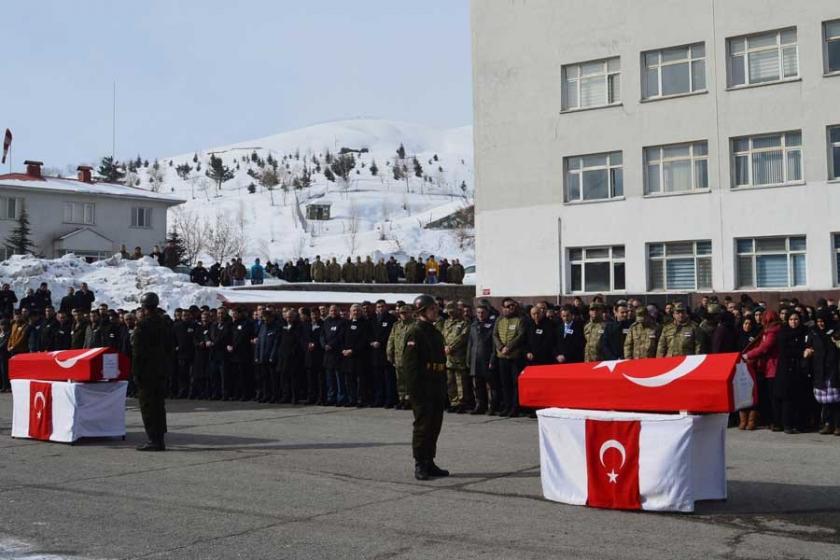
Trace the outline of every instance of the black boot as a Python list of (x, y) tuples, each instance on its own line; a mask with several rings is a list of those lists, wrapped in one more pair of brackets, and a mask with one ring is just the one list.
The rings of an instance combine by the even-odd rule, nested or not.
[(162, 435), (159, 436), (149, 437), (149, 441), (137, 447), (137, 451), (165, 451), (164, 439)]
[(427, 471), (429, 476), (434, 477), (446, 477), (450, 474), (448, 470), (442, 469), (435, 464), (433, 460), (427, 463)]
[(415, 479), (422, 481), (426, 481), (430, 479), (427, 463), (422, 461), (415, 461)]

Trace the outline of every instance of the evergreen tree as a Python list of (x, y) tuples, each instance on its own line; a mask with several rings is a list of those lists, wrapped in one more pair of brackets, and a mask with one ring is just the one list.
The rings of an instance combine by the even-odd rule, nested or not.
[(403, 143), (402, 145), (402, 142), (396, 152), (400, 160), (401, 159), (405, 159), (406, 153)]
[(259, 157), (256, 151), (252, 151), (251, 156), (251, 161), (255, 163), (258, 161)]
[(352, 153), (336, 157), (330, 167), (335, 175), (335, 176), (340, 177), (346, 182), (349, 178), (351, 172), (354, 168), (356, 164), (356, 161)]
[(402, 171), (399, 165), (394, 165), (392, 169), (393, 173), (393, 178), (398, 181), (403, 179), (403, 176)]
[(170, 159), (168, 162), (168, 164), (171, 168), (173, 165), (173, 160)]
[(438, 155), (436, 154), (433, 155), (433, 159), (435, 162), (439, 161)]
[(186, 255), (186, 249), (183, 241), (177, 231), (173, 229), (169, 234), (166, 242), (173, 242), (176, 249), (177, 258), (178, 264), (183, 265), (189, 264)]
[(335, 176), (330, 167), (326, 167), (324, 170), (324, 175), (327, 180), (331, 182), (335, 182)]
[(97, 172), (99, 176), (103, 181), (111, 183), (119, 183), (125, 178), (125, 171), (121, 169), (118, 162), (115, 162), (112, 156), (104, 156), (102, 159)]
[(252, 182), (248, 184), (247, 190), (249, 193), (250, 194), (254, 194), (256, 191), (256, 187), (254, 183)]
[(139, 154), (138, 155), (135, 161), (134, 162), (134, 168), (136, 169), (142, 166), (142, 160)]
[(376, 164), (375, 160), (374, 159), (371, 163), (370, 168), (370, 172), (372, 176), (376, 176), (377, 175), (379, 170), (377, 165)]
[(178, 165), (175, 169), (177, 174), (181, 179), (186, 180), (188, 179), (189, 175), (193, 168), (186, 162)]
[(25, 205), (21, 208), (21, 211), (17, 221), (17, 225), (10, 233), (5, 242), (5, 246), (11, 253), (19, 255), (30, 254), (35, 254), (36, 248), (30, 239), (31, 231), (28, 215)]
[(421, 178), (423, 177), (423, 169), (419, 161), (415, 156), (413, 159), (413, 170), (416, 177)]
[(197, 153), (194, 153), (193, 161), (194, 163), (198, 163), (199, 159), (198, 158)]
[(222, 184), (228, 181), (234, 177), (234, 172), (228, 167), (224, 163), (222, 159), (211, 154), (209, 168), (206, 172), (206, 176), (214, 180), (217, 186), (217, 190), (221, 190)]
[(149, 162), (148, 160), (144, 160), (143, 165), (144, 168), (148, 168), (149, 166)]

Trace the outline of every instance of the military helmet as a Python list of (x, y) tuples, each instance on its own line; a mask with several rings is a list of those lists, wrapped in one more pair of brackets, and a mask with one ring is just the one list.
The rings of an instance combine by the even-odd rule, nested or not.
[(433, 305), (437, 305), (435, 298), (427, 294), (423, 294), (415, 298), (414, 302), (414, 306), (417, 311), (423, 311), (427, 309)]
[(645, 317), (649, 315), (647, 310), (644, 306), (640, 306), (635, 309), (635, 315), (638, 319), (639, 318)]
[(675, 302), (672, 307), (672, 311), (686, 311), (686, 309), (685, 305), (681, 302)]
[(708, 314), (713, 316), (721, 314), (723, 312), (723, 308), (720, 304), (716, 303), (709, 303), (706, 310)]
[(153, 292), (146, 292), (141, 298), (140, 302), (142, 307), (146, 309), (156, 309), (159, 305), (159, 298), (157, 294)]

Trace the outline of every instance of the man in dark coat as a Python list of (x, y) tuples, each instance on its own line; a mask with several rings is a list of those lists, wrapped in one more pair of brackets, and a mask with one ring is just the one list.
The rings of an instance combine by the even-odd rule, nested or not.
[(370, 357), (370, 368), (373, 399), (373, 406), (378, 407), (393, 408), (396, 398), (396, 378), (393, 366), (387, 361), (386, 350), (388, 341), (395, 319), (389, 312), (385, 301), (380, 299), (375, 303), (375, 314), (369, 321), (371, 326)]
[(471, 324), (467, 350), (467, 359), (475, 390), (477, 405), (471, 414), (485, 414), (496, 415), (499, 407), (497, 368), (495, 367), (496, 357), (493, 338), (494, 324), (489, 318), (489, 309), (483, 305), (479, 305), (476, 309), (476, 320)]
[(210, 274), (207, 270), (203, 265), (202, 261), (198, 261), (196, 266), (190, 271), (190, 282), (203, 286), (207, 285), (208, 281), (210, 281)]
[(254, 333), (246, 308), (237, 308), (234, 312), (232, 328), (231, 342), (227, 349), (229, 356), (229, 368), (225, 371), (224, 394), (224, 400), (244, 400), (253, 393), (253, 370), (252, 365), (253, 350), (250, 342)]
[(232, 336), (232, 322), (226, 307), (219, 307), (218, 312), (218, 317), (211, 328), (210, 337), (211, 342), (208, 371), (208, 375), (210, 387), (210, 400), (221, 400), (229, 388), (224, 386), (225, 373), (229, 367), (229, 356), (227, 348), (231, 344)]
[(175, 369), (170, 386), (170, 394), (175, 398), (187, 398), (189, 394), (190, 370), (195, 351), (194, 336), (196, 326), (189, 310), (176, 309), (174, 321), (172, 328), (175, 346)]
[(349, 406), (365, 407), (369, 402), (370, 385), (368, 367), (368, 351), (371, 338), (369, 324), (363, 317), (362, 305), (355, 304), (350, 307), (350, 315), (344, 330), (344, 334), (341, 344), (341, 350), (342, 360), (341, 367), (347, 387)]
[(309, 308), (304, 306), (300, 311), (302, 330), (302, 340), (305, 353), (304, 366), (306, 374), (307, 398), (308, 404), (314, 404), (323, 405), (326, 401), (326, 392), (325, 377), (323, 373), (323, 350), (320, 339), (322, 324), (318, 307)]
[(255, 378), (255, 400), (262, 403), (273, 401), (275, 397), (272, 371), (275, 367), (276, 361), (276, 352), (278, 336), (278, 324), (271, 309), (264, 309), (256, 336), (254, 352)]
[(164, 435), (166, 431), (166, 414), (164, 398), (167, 390), (166, 374), (168, 370), (169, 349), (171, 348), (171, 332), (158, 310), (159, 299), (157, 295), (151, 292), (142, 296), (143, 317), (139, 322), (133, 333), (132, 348), (132, 373), (136, 382), (141, 413), (148, 441), (137, 449), (141, 451), (165, 451)]
[(74, 308), (75, 298), (75, 291), (73, 287), (69, 287), (66, 295), (61, 298), (60, 304), (59, 311), (64, 313), (69, 316)]
[(11, 320), (13, 316), (15, 304), (18, 300), (17, 296), (14, 291), (10, 289), (10, 284), (4, 283), (0, 292), (0, 317)]
[(190, 384), (189, 399), (203, 399), (209, 397), (208, 378), (208, 372), (212, 342), (211, 333), (213, 325), (209, 311), (204, 311), (201, 315), (201, 320), (196, 326), (193, 335), (194, 353), (190, 373)]
[(345, 380), (341, 370), (341, 345), (346, 325), (344, 320), (340, 317), (337, 305), (331, 305), (321, 331), (321, 345), (324, 350), (324, 356), (323, 365), (327, 388), (327, 405), (345, 406), (350, 403), (346, 391)]
[(625, 339), (633, 322), (629, 317), (628, 308), (626, 302), (618, 302), (613, 309), (613, 320), (607, 322), (604, 327), (604, 332), (601, 336), (600, 345), (600, 354), (604, 360), (616, 360), (624, 358), (624, 345)]
[(57, 327), (54, 334), (53, 345), (53, 350), (67, 350), (71, 348), (72, 342), (72, 336), (73, 324), (69, 314), (62, 311), (59, 311), (57, 315)]
[(305, 404), (306, 400), (304, 362), (305, 358), (304, 340), (302, 332), (302, 325), (296, 309), (290, 309), (286, 312), (284, 323), (280, 330), (277, 354), (282, 397), (280, 403)]
[(581, 320), (575, 317), (574, 310), (570, 305), (564, 305), (560, 313), (561, 321), (558, 326), (557, 334), (558, 338), (558, 350), (557, 361), (563, 363), (576, 363), (583, 362), (584, 358), (584, 354), (585, 340), (583, 330), (584, 325)]
[(80, 289), (74, 293), (74, 308), (88, 312), (91, 310), (93, 302), (95, 301), (95, 293), (89, 289), (87, 283), (83, 282), (80, 286)]

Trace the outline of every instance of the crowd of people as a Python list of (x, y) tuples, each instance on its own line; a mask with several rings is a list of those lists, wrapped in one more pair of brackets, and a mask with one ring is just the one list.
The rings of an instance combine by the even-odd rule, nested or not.
[(419, 284), (435, 284), (440, 283), (463, 284), (465, 272), (464, 267), (456, 257), (451, 262), (446, 258), (437, 259), (432, 255), (425, 259), (412, 257), (403, 265), (392, 256), (387, 261), (381, 257), (376, 263), (369, 255), (364, 260), (358, 255), (355, 261), (349, 256), (342, 264), (335, 258), (322, 260), (319, 254), (312, 262), (307, 258), (299, 258), (295, 261), (290, 260), (282, 264), (280, 260), (268, 261), (263, 265), (258, 257), (249, 268), (239, 257), (229, 260), (227, 264), (215, 263), (208, 268), (200, 260), (190, 272), (191, 282), (204, 286), (244, 286), (249, 280), (252, 285), (263, 284), (267, 276), (291, 282), (314, 283), (394, 283), (403, 282)]
[[(840, 434), (840, 337), (838, 309), (834, 302), (819, 298), (815, 307), (784, 299), (777, 310), (743, 296), (740, 301), (703, 297), (696, 309), (677, 302), (660, 307), (632, 298), (609, 305), (598, 295), (587, 305), (580, 297), (562, 307), (543, 302), (523, 307), (514, 299), (504, 299), (499, 311), (486, 300), (437, 302), (443, 311), (436, 325), (445, 340), (448, 412), (513, 416), (533, 412), (519, 409), (516, 381), (524, 366), (734, 352), (741, 353), (756, 376), (759, 387), (759, 403), (736, 418), (739, 429), (751, 430), (763, 425), (791, 434), (818, 428), (822, 434)], [(255, 401), (259, 402), (406, 409), (412, 406), (401, 365), (406, 333), (414, 320), (414, 307), (399, 301), (394, 308), (381, 301), (342, 306), (227, 308), (189, 307), (163, 317), (170, 332), (168, 398)], [(8, 390), (8, 358), (17, 353), (109, 346), (131, 356), (132, 333), (144, 310), (109, 309), (107, 305), (94, 306), (95, 294), (84, 284), (67, 292), (56, 306), (45, 283), (36, 290), (30, 290), (19, 300), (7, 284), (0, 292), (0, 390)]]

